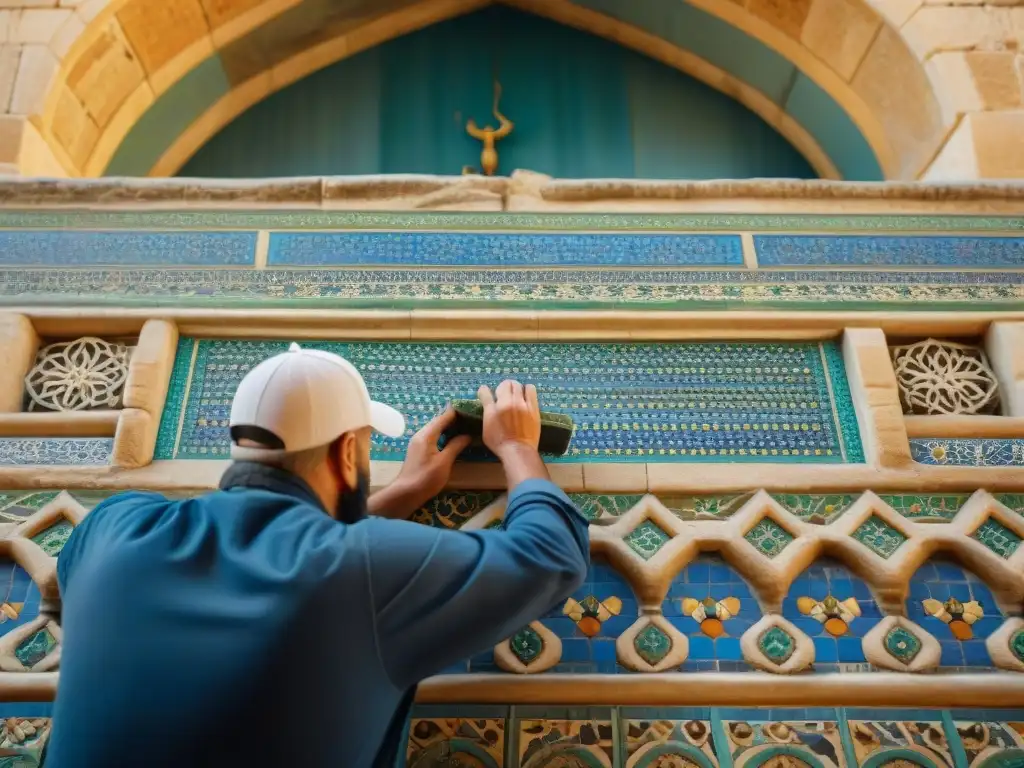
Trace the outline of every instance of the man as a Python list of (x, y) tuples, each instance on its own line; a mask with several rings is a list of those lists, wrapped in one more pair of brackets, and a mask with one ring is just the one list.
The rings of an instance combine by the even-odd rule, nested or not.
[(417, 682), (501, 641), (570, 595), (584, 580), (589, 560), (586, 520), (551, 481), (537, 452), (540, 429), (536, 389), (510, 381), (478, 393), (484, 405), (483, 440), (503, 464), (510, 492), (503, 530), (454, 532), (381, 517), (406, 517), (441, 490), (467, 438), (458, 438), (439, 451), (438, 438), (454, 417), (447, 411), (413, 437), (399, 479), (367, 501), (372, 517), (366, 518), (371, 431), (399, 438), (406, 428), (399, 412), (371, 400), (359, 372), (338, 355), (293, 347), (259, 365), (240, 383), (230, 412), (233, 463), (216, 493), (175, 502), (153, 493), (123, 493), (99, 505), (74, 532), (57, 561), (63, 604), (64, 647), (47, 768), (146, 768), (245, 765), (339, 768), (394, 766)]

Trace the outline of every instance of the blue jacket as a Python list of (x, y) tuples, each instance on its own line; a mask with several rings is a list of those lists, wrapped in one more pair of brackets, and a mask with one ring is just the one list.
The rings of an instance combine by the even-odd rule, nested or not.
[(96, 507), (72, 535), (58, 559), (64, 637), (59, 686), (45, 768), (147, 768), (244, 765), (349, 768), (393, 766), (417, 682), (507, 638), (570, 595), (584, 580), (589, 561), (587, 522), (564, 493), (548, 481), (526, 481), (509, 494), (504, 529), (460, 532), (374, 517), (347, 526), (328, 517), (309, 487), (293, 474), (242, 463), (229, 470), (219, 491), (194, 499), (170, 501), (155, 493), (130, 492), (114, 496)]

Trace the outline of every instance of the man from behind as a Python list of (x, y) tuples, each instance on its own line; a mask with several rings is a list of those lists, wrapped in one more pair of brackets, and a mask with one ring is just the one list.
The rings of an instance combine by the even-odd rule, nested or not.
[(240, 384), (231, 411), (232, 463), (216, 493), (174, 502), (152, 493), (122, 493), (97, 506), (73, 534), (58, 560), (64, 631), (60, 683), (45, 768), (150, 768), (254, 764), (320, 768), (392, 768), (403, 746), (399, 741), (419, 681), (499, 642), (562, 601), (583, 582), (589, 562), (586, 519), (551, 481), (537, 451), (540, 423), (536, 389), (510, 381), (478, 391), (484, 407), (483, 440), (504, 467), (509, 490), (504, 529), (460, 533), (387, 518), (407, 517), (442, 489), (467, 438), (457, 438), (439, 450), (437, 441), (454, 416), (447, 410), (412, 438), (402, 472), (392, 485), (368, 498), (371, 432), (400, 437), (406, 429), (402, 414), (371, 399), (357, 370), (337, 354), (293, 348), (257, 366)]

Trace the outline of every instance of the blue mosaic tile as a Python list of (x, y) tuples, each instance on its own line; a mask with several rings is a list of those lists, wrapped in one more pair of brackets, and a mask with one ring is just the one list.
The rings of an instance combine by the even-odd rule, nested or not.
[(269, 266), (399, 265), (403, 267), (430, 266), (584, 266), (588, 265), (673, 266), (743, 266), (742, 245), (738, 235), (629, 234), (542, 234), (423, 232), (372, 232), (336, 233), (271, 233), (268, 261)]
[(152, 306), (153, 302), (179, 306), (255, 307), (270, 304), (292, 307), (468, 307), (492, 304), (546, 308), (570, 307), (583, 308), (629, 305), (639, 309), (663, 309), (676, 307), (781, 306), (797, 309), (818, 309), (822, 302), (845, 305), (853, 309), (895, 305), (907, 311), (964, 307), (974, 308), (1017, 306), (1024, 296), (1019, 273), (1002, 272), (913, 272), (766, 270), (592, 269), (380, 268), (287, 269), (169, 269), (0, 269), (0, 303), (48, 305), (74, 297), (76, 304)]
[(617, 673), (627, 671), (618, 665), (615, 644), (616, 638), (632, 625), (639, 617), (639, 607), (631, 588), (622, 576), (603, 560), (593, 559), (583, 586), (572, 595), (572, 600), (585, 605), (591, 599), (601, 603), (613, 598), (619, 600), (618, 613), (598, 623), (599, 628), (595, 634), (589, 635), (581, 627), (584, 622), (577, 622), (565, 613), (565, 600), (555, 606), (542, 618), (542, 624), (562, 640), (562, 660), (550, 671), (557, 674)]
[[(823, 644), (830, 640), (838, 650), (838, 661), (845, 663), (861, 663), (866, 661), (860, 647), (861, 639), (880, 620), (881, 614), (867, 584), (838, 560), (823, 558), (816, 561), (794, 580), (782, 605), (782, 615), (815, 641), (821, 639)], [(845, 602), (851, 599), (855, 599), (861, 615), (856, 615)]]
[(802, 266), (811, 265), (834, 266), (914, 267), (921, 267), (1024, 268), (1024, 238), (1000, 237), (941, 237), (830, 235), (755, 235), (754, 240), (759, 266)]
[(1024, 439), (977, 439), (973, 438), (965, 439), (910, 438), (911, 455), (916, 462), (929, 465), (982, 466), (1024, 466)]
[(722, 672), (721, 663), (735, 662), (737, 672), (750, 670), (740, 650), (739, 639), (762, 616), (759, 605), (742, 577), (718, 555), (702, 554), (683, 569), (671, 582), (667, 596), (662, 605), (662, 611), (667, 620), (690, 640), (690, 660), (719, 662), (717, 670)]
[[(976, 576), (952, 561), (933, 559), (921, 566), (911, 578), (906, 608), (908, 618), (918, 624), (938, 640), (942, 648), (940, 667), (991, 668), (992, 663), (984, 646), (986, 639), (1002, 625), (1004, 618), (989, 588)], [(947, 608), (948, 620), (934, 616), (926, 609), (925, 600), (936, 600)], [(967, 612), (972, 601), (980, 607), (982, 615), (972, 623), (962, 620), (958, 611)]]
[(35, 465), (58, 466), (87, 465), (108, 465), (113, 448), (113, 439), (105, 438), (0, 438), (0, 465)]
[(255, 260), (256, 232), (136, 232), (42, 231), (0, 231), (0, 265), (54, 266), (145, 265), (154, 267), (171, 266), (238, 266), (253, 265)]
[[(834, 343), (742, 344), (714, 343), (662, 344), (450, 344), (313, 342), (309, 347), (335, 351), (350, 360), (364, 375), (372, 395), (404, 412), (410, 430), (402, 439), (374, 438), (373, 458), (392, 461), (403, 458), (409, 435), (432, 418), (450, 398), (473, 398), (480, 383), (495, 385), (508, 375), (538, 385), (545, 409), (572, 414), (577, 428), (567, 455), (555, 461), (739, 461), (862, 462), (863, 451), (839, 350)], [(185, 339), (180, 343), (158, 441), (157, 458), (228, 458), (229, 448), (227, 429), (231, 399), (243, 375), (259, 362), (286, 349), (287, 343)], [(487, 458), (470, 452), (466, 458)]]

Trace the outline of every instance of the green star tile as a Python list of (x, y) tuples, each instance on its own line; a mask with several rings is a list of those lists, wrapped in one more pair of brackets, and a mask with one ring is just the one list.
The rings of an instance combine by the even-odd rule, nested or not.
[(1009, 648), (1016, 658), (1024, 664), (1024, 628), (1016, 632), (1010, 637), (1009, 644)]
[(794, 539), (792, 535), (773, 520), (766, 517), (757, 523), (745, 536), (746, 540), (767, 557), (773, 558), (783, 551)]
[(67, 542), (74, 528), (70, 521), (62, 519), (49, 527), (32, 538), (32, 540), (42, 548), (46, 554), (52, 557), (56, 557)]
[(774, 663), (780, 665), (786, 662), (792, 655), (796, 647), (796, 640), (790, 634), (780, 627), (774, 625), (762, 633), (758, 639), (758, 647), (767, 658)]
[(15, 655), (19, 662), (27, 668), (30, 668), (44, 659), (56, 647), (57, 642), (48, 629), (44, 627), (25, 639), (15, 650)]
[(589, 520), (595, 520), (603, 516), (620, 517), (631, 509), (642, 500), (643, 495), (604, 495), (570, 494), (570, 498), (577, 506), (583, 515)]
[(663, 660), (672, 649), (673, 641), (667, 634), (654, 624), (649, 624), (635, 636), (633, 643), (635, 649), (642, 659), (652, 666), (655, 666)]
[(947, 521), (952, 520), (969, 498), (969, 495), (881, 495), (880, 498), (902, 516), (914, 519), (925, 519)]
[(990, 517), (971, 534), (972, 538), (980, 542), (993, 552), (1004, 559), (1010, 558), (1021, 544), (1021, 537), (1005, 526)]
[(515, 655), (523, 664), (527, 666), (537, 659), (543, 651), (544, 645), (543, 638), (531, 626), (526, 626), (514, 635), (509, 641), (511, 649)]
[(907, 540), (905, 536), (876, 515), (872, 515), (859, 527), (851, 534), (853, 538), (883, 558), (887, 559)]
[(645, 560), (650, 560), (672, 537), (651, 520), (647, 518), (623, 539), (628, 546)]
[(909, 665), (922, 649), (922, 642), (911, 632), (903, 626), (895, 625), (885, 636), (883, 642), (886, 651), (901, 663)]

